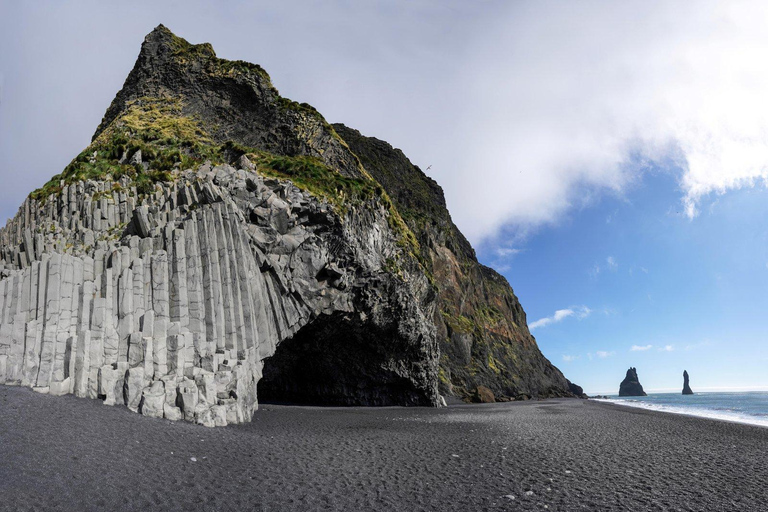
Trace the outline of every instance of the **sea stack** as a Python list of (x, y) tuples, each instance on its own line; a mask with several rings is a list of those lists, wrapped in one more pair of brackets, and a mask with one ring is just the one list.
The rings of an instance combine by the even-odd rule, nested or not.
[(647, 396), (643, 389), (643, 388), (638, 379), (636, 368), (632, 367), (627, 370), (625, 379), (620, 383), (619, 396)]
[(694, 394), (689, 385), (689, 377), (688, 372), (684, 370), (683, 374), (684, 382), (682, 393), (684, 395), (692, 395)]

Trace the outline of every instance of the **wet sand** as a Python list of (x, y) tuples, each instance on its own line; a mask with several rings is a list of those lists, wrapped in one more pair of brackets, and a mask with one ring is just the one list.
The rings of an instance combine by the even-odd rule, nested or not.
[(28, 389), (0, 386), (0, 510), (399, 510), (627, 510), (768, 511), (768, 429), (713, 420), (667, 414), (573, 399), (482, 405), (457, 405), (446, 409), (404, 408), (332, 408), (262, 405), (250, 424), (215, 429), (142, 417), (122, 407), (108, 407), (95, 400), (39, 395)]

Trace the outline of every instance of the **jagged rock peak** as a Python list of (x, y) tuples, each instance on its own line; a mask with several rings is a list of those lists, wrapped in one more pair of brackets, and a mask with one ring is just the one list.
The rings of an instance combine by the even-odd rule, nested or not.
[(685, 369), (683, 373), (684, 383), (682, 393), (684, 395), (692, 395), (694, 394), (689, 384), (689, 377), (688, 373)]
[(620, 383), (619, 396), (647, 396), (643, 389), (642, 385), (640, 384), (636, 369), (637, 368), (632, 367), (627, 370), (625, 379)]
[(161, 102), (173, 104), (178, 115), (195, 123), (203, 136), (216, 145), (227, 143), (284, 156), (306, 156), (316, 158), (345, 176), (352, 178), (368, 178), (357, 158), (318, 111), (306, 103), (298, 103), (281, 96), (265, 70), (259, 65), (240, 60), (232, 61), (218, 58), (210, 43), (192, 44), (174, 34), (165, 26), (160, 25), (145, 37), (138, 57), (122, 88), (111, 103), (93, 137), (94, 142), (128, 111), (144, 104)]

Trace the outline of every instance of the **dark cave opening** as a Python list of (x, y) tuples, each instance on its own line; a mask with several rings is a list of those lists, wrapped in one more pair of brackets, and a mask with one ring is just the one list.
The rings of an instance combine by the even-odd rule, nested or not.
[(394, 361), (402, 358), (401, 347), (395, 333), (384, 331), (345, 313), (335, 313), (331, 315), (322, 315), (298, 331), (294, 336), (279, 343), (274, 356), (264, 359), (263, 376), (258, 385), (258, 398), (260, 403), (282, 403), (312, 405), (342, 406), (426, 405), (423, 391), (418, 390), (412, 380), (399, 374), (395, 369)]

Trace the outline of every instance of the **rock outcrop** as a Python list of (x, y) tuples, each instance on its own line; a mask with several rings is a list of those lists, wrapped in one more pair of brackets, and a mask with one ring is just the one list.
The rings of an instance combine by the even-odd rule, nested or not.
[(341, 124), (333, 124), (335, 129), (361, 161), (364, 167), (386, 190), (419, 242), (421, 262), (435, 284), (438, 296), (433, 319), (440, 347), (440, 393), (473, 399), (479, 386), (487, 387), (498, 397), (522, 398), (526, 396), (546, 397), (585, 396), (570, 387), (571, 383), (541, 353), (527, 326), (525, 312), (506, 279), (494, 270), (479, 263), (474, 250), (452, 221), (440, 186), (409, 161), (403, 153), (386, 142), (362, 134)]
[(683, 373), (684, 383), (682, 393), (684, 395), (692, 395), (694, 394), (689, 384), (689, 376), (686, 370), (685, 369)]
[(621, 382), (619, 390), (619, 396), (647, 396), (643, 389), (642, 385), (640, 384), (636, 369), (632, 367), (627, 370), (625, 379)]
[[(0, 383), (28, 386), (40, 392), (102, 399), (106, 405), (122, 404), (146, 416), (188, 420), (210, 426), (249, 421), (260, 399), (344, 405), (440, 405), (440, 391), (470, 397), (470, 389), (486, 386), (485, 396), (573, 396), (576, 388), (541, 355), (525, 324), (525, 313), (504, 278), (476, 261), (472, 247), (450, 221), (440, 187), (389, 146), (339, 126), (340, 135), (314, 108), (282, 98), (260, 66), (218, 59), (209, 44), (191, 45), (161, 25), (146, 37), (136, 65), (107, 112), (91, 143), (63, 172), (25, 200), (16, 216), (0, 231)], [(417, 190), (427, 187), (427, 195), (411, 203), (406, 188), (390, 179), (399, 174)]]

